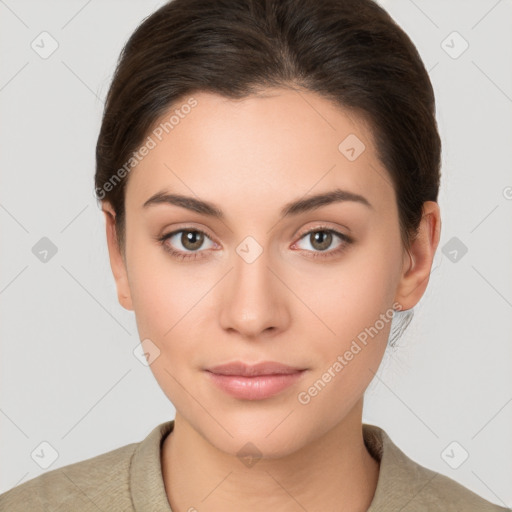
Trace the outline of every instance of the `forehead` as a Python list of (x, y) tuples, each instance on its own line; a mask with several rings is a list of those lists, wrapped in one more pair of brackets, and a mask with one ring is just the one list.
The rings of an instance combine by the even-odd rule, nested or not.
[(149, 149), (130, 173), (126, 195), (126, 204), (139, 209), (149, 196), (164, 189), (197, 196), (215, 203), (238, 200), (242, 203), (269, 204), (277, 201), (276, 207), (290, 199), (339, 187), (366, 196), (373, 204), (388, 200), (393, 193), (387, 173), (378, 160), (371, 129), (364, 119), (353, 112), (339, 107), (316, 93), (286, 89), (269, 89), (259, 94), (236, 100), (206, 92), (199, 92), (176, 103), (157, 121), (144, 142)]

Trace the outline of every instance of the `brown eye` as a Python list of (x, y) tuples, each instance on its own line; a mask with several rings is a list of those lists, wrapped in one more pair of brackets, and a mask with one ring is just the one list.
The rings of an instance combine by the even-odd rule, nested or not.
[(183, 231), (180, 239), (181, 243), (185, 249), (192, 251), (199, 249), (203, 243), (204, 239), (204, 234), (198, 231)]
[(312, 247), (320, 251), (324, 251), (329, 248), (332, 242), (333, 238), (332, 232), (324, 231), (317, 231), (309, 234), (310, 240)]
[[(317, 228), (304, 233), (301, 237), (299, 241), (295, 244), (298, 248), (306, 250), (306, 253), (311, 253), (307, 256), (316, 257), (325, 257), (336, 256), (340, 254), (353, 242), (352, 238), (335, 230), (326, 228)], [(301, 246), (304, 242), (310, 247)]]
[[(165, 250), (182, 259), (190, 257), (196, 257), (207, 251), (203, 250), (215, 247), (215, 244), (207, 234), (197, 229), (181, 229), (159, 237), (159, 242), (163, 245)], [(204, 244), (208, 241), (210, 245)]]

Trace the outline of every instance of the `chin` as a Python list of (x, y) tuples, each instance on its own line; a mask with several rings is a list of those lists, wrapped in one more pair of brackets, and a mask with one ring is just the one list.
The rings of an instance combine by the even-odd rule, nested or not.
[(293, 414), (287, 418), (290, 409), (286, 408), (281, 414), (272, 413), (262, 414), (240, 414), (230, 419), (227, 415), (223, 415), (222, 428), (217, 425), (210, 424), (207, 429), (199, 428), (202, 435), (214, 446), (221, 451), (233, 456), (239, 456), (240, 451), (247, 454), (268, 459), (275, 459), (284, 457), (301, 449), (307, 441), (304, 430), (305, 420), (298, 421), (298, 417), (293, 418)]

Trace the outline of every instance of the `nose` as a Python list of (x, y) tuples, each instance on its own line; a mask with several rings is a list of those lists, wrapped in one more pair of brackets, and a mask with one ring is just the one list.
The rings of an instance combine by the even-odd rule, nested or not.
[(288, 304), (290, 292), (279, 278), (278, 273), (270, 261), (267, 252), (263, 251), (254, 261), (235, 253), (233, 260), (234, 267), (224, 281), (221, 290), (219, 290), (221, 306), (220, 315), (220, 322), (223, 329), (232, 333), (236, 333), (245, 339), (255, 340), (270, 336), (272, 337), (286, 329), (290, 322), (290, 311)]

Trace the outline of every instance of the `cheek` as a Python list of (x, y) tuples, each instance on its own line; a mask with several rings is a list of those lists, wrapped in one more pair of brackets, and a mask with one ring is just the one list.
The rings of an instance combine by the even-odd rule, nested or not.
[[(185, 337), (185, 342), (190, 336), (190, 321), (201, 307), (198, 301), (208, 288), (196, 282), (197, 280), (178, 272), (171, 272), (169, 267), (159, 271), (154, 267), (134, 277), (134, 283), (131, 287), (133, 304), (140, 336), (148, 337), (155, 340), (161, 350), (170, 350), (173, 340)], [(188, 344), (183, 342), (181, 351)]]
[[(310, 414), (329, 418), (337, 422), (361, 397), (378, 370), (386, 349), (393, 316), (392, 307), (397, 276), (396, 267), (400, 251), (393, 246), (381, 241), (360, 251), (331, 273), (331, 279), (314, 280), (312, 275), (303, 285), (303, 293), (309, 288), (315, 290), (308, 303), (312, 310), (318, 311), (322, 320), (334, 333), (316, 323), (314, 330), (322, 329), (323, 335), (315, 337), (310, 323), (307, 338), (315, 341), (314, 346), (310, 344), (311, 354), (316, 357), (317, 364), (314, 372), (297, 397), (297, 402)], [(320, 294), (319, 282), (324, 284)]]
[[(400, 245), (377, 235), (370, 235), (364, 243), (354, 247), (341, 259), (339, 264), (328, 266), (310, 266), (310, 272), (300, 269), (295, 277), (294, 289), (300, 297), (304, 297), (306, 303), (315, 316), (308, 315), (310, 328), (314, 327), (317, 333), (320, 328), (327, 347), (343, 347), (367, 328), (374, 326), (383, 313), (391, 317), (391, 308), (396, 290), (400, 260)], [(390, 321), (383, 326), (379, 321), (377, 325), (384, 335), (389, 331)]]
[(196, 281), (190, 281), (190, 275), (179, 268), (177, 264), (171, 262), (170, 257), (157, 243), (134, 231), (127, 248), (128, 274), (129, 284), (133, 307), (141, 337), (152, 337), (163, 342), (172, 336), (174, 327), (192, 306), (197, 299)]
[[(397, 271), (401, 255), (399, 243), (394, 239), (374, 234), (338, 266), (328, 271), (322, 270), (322, 275), (310, 276), (302, 284), (301, 294), (311, 289), (308, 304), (331, 330), (315, 322), (312, 330), (313, 323), (305, 323), (304, 327), (309, 329), (307, 337), (316, 340), (311, 352), (316, 358), (317, 364), (315, 370), (297, 398), (298, 403), (311, 413), (338, 419), (361, 397), (378, 370), (386, 349), (393, 316), (392, 307), (398, 275)], [(313, 336), (313, 330), (317, 332), (320, 327), (323, 336)]]
[(193, 321), (202, 304), (197, 302), (204, 293), (189, 276), (172, 269), (170, 265), (165, 266), (142, 265), (131, 273), (133, 281), (131, 285), (132, 297), (138, 332), (141, 340), (149, 338), (159, 351), (158, 355), (151, 364), (150, 368), (159, 386), (176, 408), (187, 408), (187, 393), (183, 393), (182, 385), (188, 384), (187, 375), (193, 365), (199, 349), (195, 339), (191, 334)]
[(199, 332), (208, 332), (206, 328), (212, 326), (211, 310), (211, 296), (210, 291), (217, 278), (207, 268), (192, 264), (181, 264), (175, 261), (160, 247), (147, 247), (148, 241), (133, 244), (128, 255), (130, 289), (138, 333), (141, 340), (148, 338), (156, 345), (160, 352), (159, 356), (151, 365), (151, 369), (161, 386), (165, 385), (166, 391), (174, 389), (177, 384), (171, 375), (180, 380), (187, 368), (201, 366), (198, 356), (206, 349), (201, 343), (204, 337), (193, 334)]

